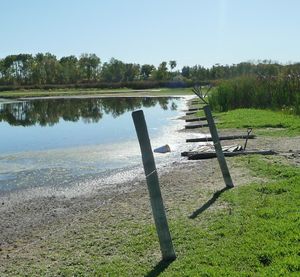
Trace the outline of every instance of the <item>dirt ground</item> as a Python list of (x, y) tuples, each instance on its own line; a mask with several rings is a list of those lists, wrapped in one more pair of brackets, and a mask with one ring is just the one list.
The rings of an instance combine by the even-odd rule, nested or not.
[[(88, 218), (97, 218), (103, 229), (107, 225), (112, 224), (117, 220), (124, 220), (134, 216), (142, 220), (152, 220), (149, 198), (145, 181), (141, 179), (115, 185), (95, 192), (91, 195), (70, 198), (64, 197), (37, 197), (14, 202), (11, 198), (1, 198), (0, 207), (0, 275), (5, 274), (5, 268), (33, 252), (43, 241), (56, 236), (58, 240), (66, 230), (75, 229)], [(175, 217), (178, 213), (190, 216), (210, 198), (213, 193), (225, 187), (218, 164), (217, 159), (198, 161), (189, 161), (179, 156), (177, 161), (158, 172), (163, 196), (168, 216)], [(300, 165), (299, 151), (300, 137), (285, 138), (259, 137), (248, 142), (248, 149), (270, 149), (280, 152), (288, 162)], [(238, 167), (234, 158), (228, 158), (227, 161), (235, 187), (255, 181), (260, 182), (264, 181), (252, 176), (246, 169)], [(225, 130), (221, 134), (241, 133), (241, 130)], [(244, 140), (236, 141), (222, 142), (222, 145), (237, 143), (243, 144)], [(191, 132), (208, 132), (208, 129), (196, 129)], [(298, 154), (289, 152), (291, 150), (298, 150)], [(219, 208), (216, 203), (213, 208)], [(39, 259), (33, 255), (32, 259)]]

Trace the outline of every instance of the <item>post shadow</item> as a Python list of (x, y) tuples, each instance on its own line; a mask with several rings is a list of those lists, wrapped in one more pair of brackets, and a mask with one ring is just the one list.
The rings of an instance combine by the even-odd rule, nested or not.
[(145, 275), (145, 277), (156, 277), (158, 276), (167, 269), (172, 262), (176, 260), (174, 259), (172, 260), (162, 260), (158, 263), (157, 264), (154, 268)]
[(213, 205), (220, 196), (221, 194), (225, 192), (225, 191), (230, 189), (231, 188), (227, 186), (222, 189), (217, 191), (213, 194), (212, 198), (208, 200), (205, 204), (193, 212), (189, 217), (190, 219), (194, 219), (200, 214), (206, 210), (212, 205)]

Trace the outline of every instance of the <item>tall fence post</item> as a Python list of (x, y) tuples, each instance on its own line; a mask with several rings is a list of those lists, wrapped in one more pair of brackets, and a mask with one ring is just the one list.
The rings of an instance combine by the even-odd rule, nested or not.
[(143, 111), (139, 110), (132, 113), (134, 123), (141, 150), (143, 164), (146, 177), (147, 185), (150, 197), (151, 206), (155, 224), (159, 240), (163, 260), (172, 260), (176, 259), (176, 255), (173, 246), (163, 202), (159, 182), (152, 150)]
[(223, 153), (215, 123), (211, 113), (210, 107), (208, 105), (204, 107), (204, 111), (207, 119), (210, 131), (214, 146), (217, 158), (220, 166), (224, 181), (226, 186), (230, 188), (234, 187), (231, 177), (225, 158), (224, 153)]

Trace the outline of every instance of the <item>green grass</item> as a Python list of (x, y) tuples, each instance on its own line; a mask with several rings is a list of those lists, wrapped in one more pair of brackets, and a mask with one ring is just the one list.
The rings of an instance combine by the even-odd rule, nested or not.
[(124, 88), (118, 89), (68, 89), (46, 90), (24, 90), (10, 91), (0, 92), (0, 98), (15, 98), (34, 97), (57, 96), (63, 96), (86, 95), (110, 95), (137, 96), (140, 94), (145, 95), (145, 94), (154, 96), (175, 95), (179, 95), (192, 94), (191, 89), (165, 89), (165, 88), (149, 90), (135, 90)]
[(250, 127), (253, 128), (255, 133), (258, 134), (270, 136), (295, 136), (300, 135), (300, 117), (295, 115), (291, 115), (284, 112), (267, 110), (255, 109), (237, 109), (226, 112), (220, 113), (213, 113), (216, 117), (219, 123), (218, 123), (217, 127), (222, 129), (227, 128), (246, 128)]
[(265, 158), (255, 156), (238, 158), (234, 162), (241, 167), (248, 167), (257, 176), (266, 177), (270, 180), (262, 184), (251, 184), (225, 191), (218, 197), (217, 202), (226, 204), (224, 209), (214, 209), (210, 208), (193, 219), (188, 218), (188, 214), (179, 216), (170, 216), (170, 227), (176, 251), (178, 258), (168, 266), (155, 267), (159, 260), (159, 248), (154, 228), (152, 223), (132, 219), (120, 221), (116, 224), (103, 227), (93, 219), (79, 226), (76, 232), (67, 232), (64, 236), (65, 240), (49, 239), (36, 254), (39, 260), (28, 260), (15, 263), (6, 273), (13, 275), (46, 276), (145, 276), (156, 267), (156, 273), (160, 272), (162, 276), (299, 276), (300, 270), (300, 168), (287, 165), (277, 158)]

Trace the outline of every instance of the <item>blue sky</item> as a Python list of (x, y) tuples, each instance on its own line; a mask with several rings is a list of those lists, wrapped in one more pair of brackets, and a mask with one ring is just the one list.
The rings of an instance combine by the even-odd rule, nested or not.
[(58, 58), (73, 54), (78, 56), (82, 53), (96, 53), (104, 63), (113, 57), (125, 62), (148, 63), (157, 65), (162, 61), (176, 60), (179, 68), (185, 65), (193, 65), (198, 64), (209, 67), (216, 63), (225, 64), (231, 64), (243, 61), (270, 59), (283, 63), (292, 62), (300, 62), (300, 38), (299, 34), (300, 22), (300, 0), (177, 0), (0, 0), (0, 59), (10, 54), (48, 52), (55, 54)]

